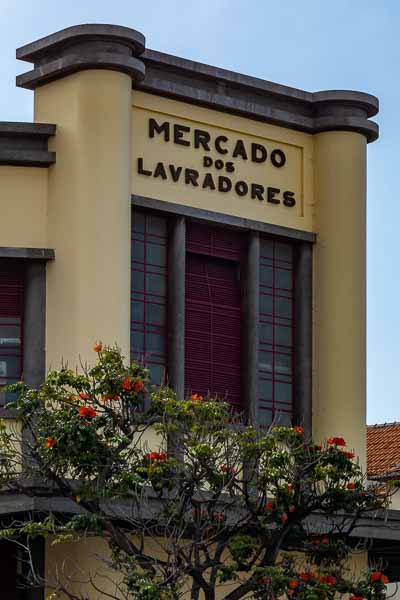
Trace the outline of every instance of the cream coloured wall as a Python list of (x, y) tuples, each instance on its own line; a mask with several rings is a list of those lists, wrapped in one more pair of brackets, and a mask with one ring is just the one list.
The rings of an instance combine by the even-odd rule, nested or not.
[(44, 248), (46, 244), (47, 183), (48, 179), (47, 169), (34, 167), (9, 166), (4, 165), (0, 167), (0, 196), (1, 208), (0, 231), (0, 246), (7, 247), (21, 247)]
[(360, 134), (349, 132), (328, 132), (315, 135), (315, 230), (318, 236), (314, 251), (314, 320), (313, 327), (314, 343), (313, 398), (314, 436), (319, 439), (331, 436), (343, 436), (365, 466), (366, 438), (366, 249), (366, 139)]
[[(133, 111), (133, 135), (132, 192), (139, 195), (231, 215), (308, 231), (312, 231), (313, 193), (312, 162), (313, 144), (311, 135), (177, 101), (148, 94), (135, 90), (132, 95)], [(142, 175), (137, 172), (137, 159), (143, 156), (145, 168), (153, 170), (158, 161), (163, 161), (166, 166), (170, 164), (196, 169), (202, 175), (212, 172), (214, 179), (223, 174), (235, 182), (241, 180), (296, 192), (296, 207), (287, 207), (282, 204), (276, 205), (263, 201), (251, 199), (250, 195), (239, 197), (234, 191), (223, 193), (202, 188), (201, 179), (198, 187), (185, 184), (181, 179), (177, 182)], [(148, 118), (155, 118), (159, 124), (168, 121), (173, 125), (178, 124), (191, 128), (191, 132), (184, 135), (185, 140), (191, 140), (191, 147), (163, 141), (162, 136), (149, 137)], [(193, 148), (193, 131), (196, 127), (209, 132), (213, 139), (218, 135), (224, 135), (229, 139), (225, 145), (229, 152), (224, 156), (212, 149), (208, 151)], [(267, 162), (256, 164), (249, 159), (243, 160), (240, 156), (232, 159), (231, 153), (236, 139), (242, 139), (248, 150), (252, 142), (263, 144), (269, 152)], [(203, 159), (206, 155), (216, 159), (235, 162), (235, 173), (203, 167)], [(277, 148), (286, 153), (286, 164), (280, 168), (273, 167), (269, 159), (271, 151)]]
[(47, 225), (47, 245), (55, 249), (56, 259), (47, 269), (47, 317), (46, 338), (48, 367), (59, 367), (62, 358), (75, 367), (79, 356), (84, 360), (93, 358), (92, 349), (93, 342), (100, 339), (107, 343), (118, 343), (125, 355), (129, 356), (130, 332), (130, 219), (131, 119), (131, 78), (126, 74), (104, 70), (90, 70), (76, 73), (37, 89), (35, 93), (35, 121), (57, 122), (57, 134), (51, 142), (52, 147), (57, 153), (57, 162), (49, 168), (49, 195)]

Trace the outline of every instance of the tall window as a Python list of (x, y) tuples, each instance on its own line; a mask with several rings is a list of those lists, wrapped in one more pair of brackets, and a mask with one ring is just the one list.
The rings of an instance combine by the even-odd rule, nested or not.
[(23, 361), (23, 349), (22, 345), (23, 335), (24, 278), (24, 272), (23, 265), (15, 261), (0, 261), (0, 387), (17, 381), (22, 377)]
[(261, 239), (260, 250), (260, 303), (259, 376), (258, 418), (260, 423), (267, 425), (274, 420), (280, 424), (290, 424), (293, 412), (293, 248), (291, 244), (274, 241), (270, 239)]
[(240, 261), (242, 252), (243, 236), (229, 229), (215, 228), (188, 221), (186, 232), (185, 338), (185, 386), (187, 393), (196, 393), (224, 399), (235, 407), (239, 407), (241, 394), (241, 304)]
[(132, 216), (132, 259), (131, 282), (131, 351), (133, 358), (144, 363), (150, 369), (153, 383), (161, 383), (165, 380), (166, 372), (166, 339), (167, 317), (167, 219), (163, 217), (142, 213), (135, 211)]
[[(242, 401), (245, 382), (242, 378), (246, 360), (244, 345), (245, 336), (242, 300), (246, 278), (242, 270), (248, 263), (245, 259), (249, 233), (227, 228), (207, 225), (186, 219), (185, 330), (182, 334), (185, 344), (184, 375), (184, 389), (186, 394), (197, 393), (204, 396), (208, 395), (226, 400), (235, 408), (246, 409)], [(293, 379), (294, 333), (293, 305), (294, 289), (293, 279), (294, 245), (276, 238), (260, 236), (259, 338), (257, 371), (258, 375), (258, 396), (256, 400), (259, 423), (265, 425), (273, 423), (290, 424), (293, 416)], [(132, 217), (132, 277), (131, 344), (133, 358), (143, 361), (151, 370), (153, 383), (168, 381), (167, 364), (167, 289), (175, 283), (168, 280), (167, 263), (168, 239), (168, 217), (149, 212), (134, 211)]]

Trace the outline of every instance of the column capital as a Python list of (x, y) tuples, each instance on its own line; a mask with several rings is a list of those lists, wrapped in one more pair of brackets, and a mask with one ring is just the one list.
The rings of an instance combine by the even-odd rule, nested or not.
[(84, 24), (67, 28), (21, 47), (17, 49), (16, 54), (17, 59), (33, 63), (34, 69), (18, 76), (16, 80), (17, 86), (32, 89), (75, 72), (90, 69), (107, 69), (127, 73), (135, 83), (145, 79), (145, 65), (139, 58), (145, 50), (145, 38), (140, 32), (126, 27), (106, 24)]

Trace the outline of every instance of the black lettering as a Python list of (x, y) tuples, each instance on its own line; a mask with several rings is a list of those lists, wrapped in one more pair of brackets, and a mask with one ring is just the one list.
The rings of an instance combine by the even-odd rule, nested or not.
[(203, 161), (203, 166), (206, 168), (208, 168), (212, 166), (213, 164), (213, 160), (212, 158), (208, 156), (204, 156)]
[(264, 186), (257, 184), (251, 184), (251, 198), (253, 199), (257, 199), (261, 201), (265, 200), (264, 199), (264, 195), (263, 197), (264, 191)]
[(258, 163), (262, 163), (266, 161), (267, 157), (267, 152), (266, 148), (262, 145), (257, 143), (252, 143), (251, 148), (251, 160), (254, 162)]
[(282, 150), (278, 149), (276, 149), (271, 152), (271, 161), (274, 166), (278, 168), (280, 168), (284, 166), (286, 162), (286, 158), (285, 154)]
[(267, 190), (267, 201), (270, 203), (276, 204), (280, 204), (280, 200), (274, 196), (279, 193), (280, 193), (280, 189), (276, 188), (268, 187)]
[(226, 172), (231, 173), (235, 172), (235, 166), (233, 162), (226, 162), (225, 164), (225, 168)]
[(153, 177), (155, 178), (160, 177), (164, 180), (168, 179), (167, 178), (167, 175), (165, 169), (165, 168), (162, 162), (158, 162), (156, 166)]
[(190, 142), (188, 140), (184, 140), (183, 137), (184, 134), (190, 132), (190, 127), (185, 126), (183, 125), (175, 124), (174, 127), (174, 142), (175, 144), (179, 144), (185, 146), (190, 146)]
[(242, 197), (247, 195), (248, 191), (248, 186), (246, 182), (242, 181), (238, 181), (235, 185), (235, 190), (238, 195)]
[(288, 207), (292, 207), (296, 205), (296, 201), (294, 192), (286, 191), (283, 194), (283, 204)]
[(247, 160), (247, 154), (243, 140), (238, 139), (236, 143), (232, 155), (234, 158), (238, 156), (241, 156), (243, 160)]
[(152, 174), (152, 172), (144, 169), (143, 162), (143, 158), (138, 158), (138, 165), (137, 169), (139, 174), (142, 174), (147, 176), (151, 176)]
[(194, 146), (197, 150), (201, 146), (204, 150), (209, 151), (210, 149), (209, 144), (211, 135), (206, 131), (195, 129), (194, 132)]
[(216, 187), (211, 173), (207, 173), (204, 178), (202, 186), (203, 190), (204, 189), (208, 188), (215, 191)]
[(217, 159), (216, 161), (215, 159), (214, 165), (217, 170), (219, 170), (223, 169), (224, 165), (224, 161), (220, 160), (222, 159)]
[(185, 168), (185, 182), (186, 184), (190, 184), (196, 187), (200, 184), (198, 184), (199, 173), (197, 170)]
[(159, 134), (163, 133), (164, 135), (164, 141), (168, 142), (169, 140), (170, 142), (170, 124), (169, 122), (165, 122), (160, 125), (159, 125), (155, 119), (151, 118), (149, 120), (149, 135), (150, 139), (155, 137), (155, 133)]
[(219, 176), (218, 179), (218, 191), (221, 192), (225, 192), (223, 193), (229, 192), (232, 188), (232, 183), (230, 179), (224, 176)]
[(174, 182), (178, 182), (182, 171), (182, 167), (181, 166), (177, 167), (174, 165), (170, 164), (169, 166), (169, 170), (171, 175), (171, 177)]
[(228, 153), (228, 149), (226, 148), (224, 148), (220, 145), (223, 143), (225, 144), (228, 140), (228, 138), (226, 136), (222, 135), (215, 137), (215, 147), (218, 153), (219, 153), (224, 155)]

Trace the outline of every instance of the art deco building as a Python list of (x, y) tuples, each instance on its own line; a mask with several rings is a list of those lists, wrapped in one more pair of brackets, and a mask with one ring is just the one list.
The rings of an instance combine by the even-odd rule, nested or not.
[[(48, 368), (92, 358), (93, 340), (119, 344), (126, 356), (138, 357), (150, 367), (154, 381), (168, 380), (180, 395), (190, 392), (217, 395), (248, 412), (258, 423), (300, 423), (318, 439), (334, 435), (343, 436), (365, 464), (366, 440), (365, 389), (365, 299), (366, 147), (378, 137), (378, 126), (369, 119), (378, 113), (378, 100), (367, 93), (335, 90), (311, 93), (148, 49), (143, 34), (123, 26), (79, 24), (17, 49), (17, 58), (33, 66), (17, 78), (17, 86), (33, 90), (34, 123), (0, 123), (0, 384), (23, 378), (31, 385), (40, 385)], [(0, 514), (14, 514), (43, 509), (39, 499), (0, 497)], [(16, 561), (5, 545), (1, 562), (8, 565), (2, 583), (15, 591)], [(357, 536), (371, 539), (385, 536), (376, 525), (357, 530)], [(38, 565), (52, 560), (55, 551), (39, 548)], [(26, 598), (43, 598), (42, 590), (25, 591)], [(3, 417), (11, 420), (14, 415), (3, 408)], [(6, 599), (17, 598), (11, 590)]]

